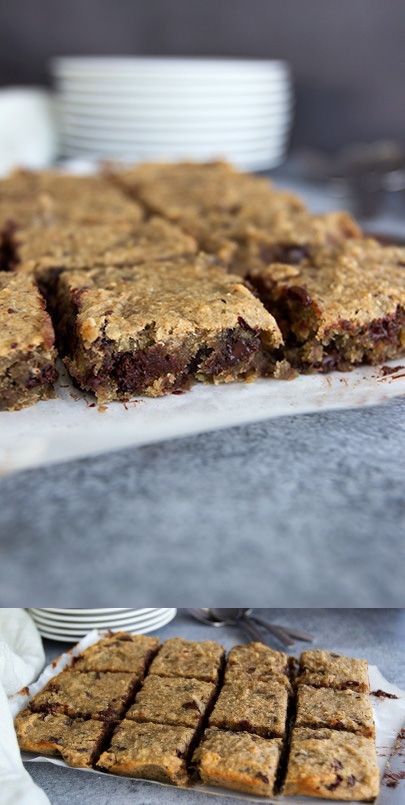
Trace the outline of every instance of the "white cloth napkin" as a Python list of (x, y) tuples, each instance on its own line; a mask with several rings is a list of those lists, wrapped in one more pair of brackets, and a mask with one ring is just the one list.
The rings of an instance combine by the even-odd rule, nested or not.
[(0, 805), (50, 805), (46, 794), (36, 786), (23, 766), (6, 695), (14, 694), (34, 680), (42, 669), (45, 659), (41, 638), (31, 618), (24, 610), (2, 608), (0, 612)]

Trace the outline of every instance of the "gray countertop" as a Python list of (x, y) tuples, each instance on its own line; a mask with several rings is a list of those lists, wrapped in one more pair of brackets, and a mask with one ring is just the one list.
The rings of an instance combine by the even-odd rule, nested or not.
[[(383, 610), (321, 609), (262, 610), (273, 622), (292, 625), (312, 633), (316, 637), (314, 646), (365, 658), (372, 664), (376, 664), (387, 679), (401, 687), (405, 688), (405, 611), (388, 609)], [(84, 773), (40, 763), (27, 763), (26, 767), (37, 783), (46, 791), (52, 805), (84, 805), (88, 803), (96, 805), (108, 805), (112, 802), (122, 805), (193, 805), (213, 805), (212, 797), (196, 792), (164, 788), (142, 782)], [(218, 639), (229, 649), (233, 644), (244, 641), (243, 633), (231, 627), (215, 630), (193, 621), (184, 611), (180, 611), (176, 620), (156, 633), (163, 639), (177, 635), (196, 640)], [(65, 645), (45, 641), (48, 662), (60, 653)], [(223, 803), (238, 803), (234, 797), (227, 797), (217, 801)], [(298, 653), (305, 644), (298, 644), (292, 651)]]
[(405, 536), (405, 398), (374, 408), (293, 416), (138, 448), (14, 475), (0, 480), (0, 605), (21, 606), (21, 590), (27, 603), (61, 606), (71, 603), (83, 607), (189, 603), (196, 604), (210, 596), (217, 604), (236, 605), (246, 602), (282, 606), (401, 606), (405, 604), (403, 577)]

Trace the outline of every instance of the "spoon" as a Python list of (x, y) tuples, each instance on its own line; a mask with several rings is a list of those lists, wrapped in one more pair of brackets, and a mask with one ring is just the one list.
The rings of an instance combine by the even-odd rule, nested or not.
[[(253, 613), (251, 608), (194, 608), (189, 610), (190, 614), (198, 620), (206, 624), (213, 626), (236, 625), (241, 624), (245, 628), (247, 623), (250, 628), (256, 623), (261, 625), (286, 647), (294, 646), (294, 638), (303, 641), (312, 642), (313, 638), (311, 635), (288, 627), (281, 627), (271, 623), (266, 619)], [(265, 643), (262, 636), (258, 637), (259, 631), (254, 625), (255, 631), (255, 639)], [(252, 630), (249, 634), (253, 634)]]

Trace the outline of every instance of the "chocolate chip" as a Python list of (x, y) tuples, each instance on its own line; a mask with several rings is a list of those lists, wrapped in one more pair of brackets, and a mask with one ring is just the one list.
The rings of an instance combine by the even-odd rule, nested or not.
[(255, 776), (262, 781), (267, 784), (269, 783), (269, 779), (266, 775), (261, 772), (257, 772)]
[(300, 286), (291, 286), (288, 290), (288, 295), (290, 296), (297, 297), (304, 307), (307, 307), (311, 305), (312, 301), (311, 297), (306, 289)]
[(182, 708), (188, 710), (195, 710), (199, 712), (200, 712), (200, 709), (198, 705), (195, 701), (189, 701), (191, 702), (186, 702), (182, 704)]
[(340, 785), (343, 780), (343, 778), (338, 774), (336, 774), (335, 782), (330, 784), (330, 785), (325, 786), (326, 789), (332, 791), (333, 791)]
[(354, 787), (356, 781), (356, 777), (353, 775), (349, 775), (347, 778), (347, 785), (350, 787)]
[(343, 768), (342, 764), (338, 759), (334, 758), (333, 758), (330, 764), (332, 769), (336, 771), (341, 769)]

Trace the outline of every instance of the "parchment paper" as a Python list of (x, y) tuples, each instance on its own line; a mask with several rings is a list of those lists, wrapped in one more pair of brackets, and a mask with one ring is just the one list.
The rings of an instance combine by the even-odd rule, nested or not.
[[(383, 778), (385, 767), (400, 730), (405, 727), (405, 692), (386, 680), (376, 666), (369, 666), (371, 691), (380, 690), (397, 695), (398, 699), (371, 697), (376, 725), (376, 737), (377, 757), (381, 778)], [(99, 640), (102, 635), (95, 629), (69, 651), (44, 669), (38, 680), (27, 688), (9, 699), (11, 713), (14, 719), (20, 710), (26, 707), (31, 697), (42, 689), (48, 681), (70, 663), (71, 658)], [(263, 797), (255, 797), (223, 789), (204, 786), (196, 786), (192, 789), (186, 789), (189, 794), (193, 790), (216, 796), (226, 796), (254, 803), (277, 803), (277, 805), (320, 805), (323, 800), (306, 797), (274, 797), (270, 799)], [(60, 759), (22, 752), (23, 762), (44, 762), (68, 768), (66, 763)], [(392, 790), (383, 784), (376, 805), (392, 805)], [(395, 801), (399, 803), (405, 802), (405, 780), (400, 780), (397, 787)], [(120, 777), (90, 769), (76, 769), (77, 772)], [(143, 781), (153, 785), (168, 786), (152, 781)], [(184, 790), (178, 789), (180, 799)], [(335, 805), (345, 805), (342, 803), (334, 800)], [(133, 779), (133, 784), (137, 785), (137, 780)]]
[(333, 373), (326, 375), (302, 375), (290, 381), (261, 380), (248, 384), (239, 383), (216, 386), (198, 384), (188, 393), (155, 399), (140, 398), (127, 404), (113, 403), (103, 406), (95, 405), (94, 398), (82, 394), (74, 387), (60, 364), (61, 375), (57, 388), (57, 398), (17, 412), (0, 412), (0, 475), (32, 467), (79, 458), (131, 446), (138, 446), (163, 440), (259, 421), (270, 418), (336, 409), (355, 408), (380, 404), (393, 397), (405, 394), (405, 360), (391, 361), (390, 367), (400, 367), (392, 374), (384, 375), (379, 367), (360, 367), (349, 373)]

